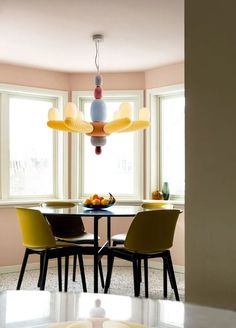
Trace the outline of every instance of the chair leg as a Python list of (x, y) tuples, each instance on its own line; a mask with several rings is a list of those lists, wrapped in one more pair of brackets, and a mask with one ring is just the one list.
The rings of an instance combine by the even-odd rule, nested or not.
[(69, 256), (67, 256), (69, 255), (65, 256), (65, 270), (64, 285), (64, 292), (67, 292), (68, 288), (68, 280), (69, 264)]
[(59, 257), (57, 258), (58, 274), (58, 286), (59, 292), (62, 292), (62, 277), (61, 262), (61, 257)]
[(48, 263), (48, 253), (49, 252), (45, 251), (43, 253), (43, 259), (42, 272), (40, 282), (40, 290), (44, 290), (45, 288), (46, 277), (47, 273)]
[(76, 271), (77, 259), (77, 255), (74, 255), (73, 258), (73, 279), (74, 283), (76, 279)]
[(142, 266), (141, 259), (138, 259), (138, 264), (139, 278), (140, 284), (142, 281)]
[(105, 286), (103, 273), (102, 264), (101, 260), (100, 259), (98, 264), (99, 268), (99, 271), (101, 283), (102, 288), (104, 289)]
[(40, 287), (40, 283), (42, 274), (43, 260), (43, 254), (40, 254), (40, 266), (39, 275), (37, 287), (39, 288)]
[(163, 257), (163, 294), (164, 298), (167, 298), (167, 265), (165, 257)]
[(168, 272), (172, 287), (174, 290), (176, 301), (180, 301), (178, 290), (176, 282), (175, 275), (172, 262), (171, 256), (169, 251), (167, 251), (166, 254), (166, 259)]
[(27, 248), (26, 247), (24, 256), (23, 261), (21, 267), (21, 268), (19, 276), (17, 285), (16, 289), (19, 290), (20, 290), (20, 289), (22, 282), (26, 266), (28, 260), (29, 252)]
[(137, 297), (140, 295), (140, 283), (139, 274), (138, 261), (135, 257), (132, 262), (133, 264), (133, 272), (134, 288), (134, 296)]
[(83, 260), (82, 254), (78, 254), (80, 269), (81, 278), (83, 290), (83, 292), (87, 292), (86, 280), (85, 275)]
[(110, 286), (111, 279), (113, 266), (114, 260), (114, 256), (112, 254), (108, 254), (107, 271), (106, 283), (105, 284), (104, 291), (105, 295), (107, 293)]
[(147, 298), (149, 297), (148, 282), (148, 259), (146, 258), (144, 258), (144, 272), (145, 288), (145, 297)]

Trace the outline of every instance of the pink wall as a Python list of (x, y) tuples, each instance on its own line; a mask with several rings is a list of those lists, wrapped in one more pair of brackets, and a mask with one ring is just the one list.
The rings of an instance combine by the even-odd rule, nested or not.
[[(60, 72), (49, 71), (9, 65), (0, 64), (0, 83), (15, 84), (43, 88), (62, 90), (70, 92), (72, 90), (92, 90), (94, 87), (94, 74), (68, 74)], [(184, 67), (182, 63), (151, 70), (145, 72), (127, 73), (107, 73), (103, 74), (104, 84), (103, 83), (104, 90), (129, 89), (133, 90), (138, 89), (152, 88), (175, 84), (184, 82)], [(0, 266), (7, 266), (21, 264), (24, 249), (22, 245), (20, 232), (15, 210), (12, 208), (5, 208), (0, 206)], [(180, 265), (184, 265), (184, 215), (182, 214), (177, 225), (175, 237), (175, 243), (172, 251), (174, 264)], [(112, 233), (126, 232), (132, 219), (117, 218), (112, 221)], [(99, 233), (103, 240), (105, 238), (105, 222), (101, 222)], [(89, 232), (92, 231), (92, 224), (91, 220), (87, 220), (85, 224)]]
[(69, 90), (69, 74), (65, 73), (58, 72), (38, 69), (31, 68), (4, 64), (0, 64), (0, 83), (12, 84), (24, 86), (28, 86), (42, 88), (61, 90)]
[(155, 88), (172, 85), (184, 83), (184, 63), (179, 63), (175, 64), (161, 67), (155, 69), (149, 70), (145, 72), (145, 87), (146, 89)]

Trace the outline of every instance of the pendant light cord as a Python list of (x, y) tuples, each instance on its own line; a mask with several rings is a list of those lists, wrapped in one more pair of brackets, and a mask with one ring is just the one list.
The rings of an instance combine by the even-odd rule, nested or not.
[(95, 43), (96, 51), (95, 60), (95, 64), (97, 71), (98, 76), (100, 74), (99, 59), (99, 40), (96, 40)]

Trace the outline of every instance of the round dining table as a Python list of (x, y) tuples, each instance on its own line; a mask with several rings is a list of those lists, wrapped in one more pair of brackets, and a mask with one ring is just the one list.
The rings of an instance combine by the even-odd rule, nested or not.
[[(99, 257), (106, 254), (107, 247), (109, 247), (111, 242), (111, 218), (118, 217), (123, 220), (128, 217), (133, 217), (139, 212), (144, 210), (142, 206), (120, 205), (115, 205), (111, 207), (102, 209), (92, 209), (84, 207), (80, 204), (76, 204), (76, 205), (72, 207), (52, 206), (47, 206), (31, 207), (34, 209), (38, 210), (47, 217), (48, 216), (55, 216), (68, 215), (81, 217), (84, 219), (89, 218), (93, 218), (94, 250), (93, 254), (94, 270), (94, 293), (98, 293), (98, 267)], [(107, 240), (103, 245), (99, 245), (98, 227), (100, 219), (107, 219)]]

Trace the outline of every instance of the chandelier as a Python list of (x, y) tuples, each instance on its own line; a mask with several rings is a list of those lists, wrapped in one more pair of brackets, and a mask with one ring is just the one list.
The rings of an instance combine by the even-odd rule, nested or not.
[(88, 122), (83, 119), (83, 112), (77, 109), (75, 103), (69, 102), (65, 105), (64, 112), (64, 120), (59, 120), (59, 112), (57, 108), (50, 108), (48, 114), (48, 120), (47, 124), (50, 128), (62, 131), (79, 133), (83, 133), (91, 137), (91, 143), (95, 148), (95, 152), (98, 156), (102, 152), (102, 148), (100, 148), (106, 144), (106, 137), (113, 133), (117, 132), (121, 133), (126, 132), (131, 132), (146, 129), (149, 125), (149, 112), (147, 108), (140, 108), (139, 113), (138, 120), (132, 121), (131, 116), (132, 109), (131, 108), (131, 104), (127, 102), (121, 103), (118, 111), (114, 113), (114, 117), (112, 121), (106, 123), (106, 104), (102, 99), (102, 76), (100, 75), (99, 58), (99, 44), (103, 39), (103, 35), (99, 34), (94, 34), (93, 39), (95, 42), (96, 51), (95, 58), (95, 64), (97, 72), (95, 79), (94, 99), (92, 102), (90, 112), (91, 122)]

